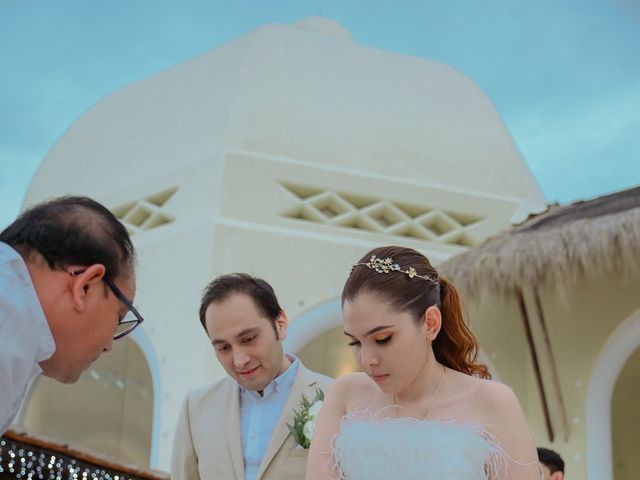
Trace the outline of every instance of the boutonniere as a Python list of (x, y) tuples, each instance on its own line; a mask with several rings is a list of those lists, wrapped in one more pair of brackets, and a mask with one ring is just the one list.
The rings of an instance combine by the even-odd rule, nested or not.
[(315, 430), (317, 417), (321, 408), (324, 398), (324, 393), (321, 388), (316, 388), (315, 398), (311, 402), (303, 393), (299, 408), (294, 411), (294, 421), (293, 425), (287, 424), (288, 428), (298, 445), (305, 449), (309, 448), (313, 434)]

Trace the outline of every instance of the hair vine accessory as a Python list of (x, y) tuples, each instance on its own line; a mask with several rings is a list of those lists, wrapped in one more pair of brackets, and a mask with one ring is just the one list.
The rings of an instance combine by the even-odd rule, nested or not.
[(410, 278), (418, 277), (438, 285), (438, 280), (428, 276), (418, 274), (414, 267), (410, 267), (404, 271), (398, 264), (393, 262), (392, 256), (382, 259), (374, 255), (367, 261), (369, 262), (353, 264), (351, 271), (358, 266), (364, 266), (379, 273), (387, 274), (395, 271), (406, 274)]

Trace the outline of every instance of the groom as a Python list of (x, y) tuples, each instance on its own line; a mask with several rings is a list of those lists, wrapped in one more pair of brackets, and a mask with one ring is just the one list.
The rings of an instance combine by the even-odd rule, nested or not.
[(318, 388), (326, 391), (332, 379), (307, 369), (296, 357), (284, 354), (282, 344), (287, 332), (287, 317), (278, 302), (272, 287), (263, 280), (241, 273), (219, 276), (205, 288), (200, 308), (200, 319), (213, 345), (217, 358), (229, 376), (213, 385), (191, 392), (187, 397), (178, 422), (174, 443), (171, 470), (172, 480), (285, 480), (304, 479), (307, 451), (299, 447), (288, 430), (287, 423), (293, 424), (294, 410), (299, 408), (302, 394), (312, 401)]

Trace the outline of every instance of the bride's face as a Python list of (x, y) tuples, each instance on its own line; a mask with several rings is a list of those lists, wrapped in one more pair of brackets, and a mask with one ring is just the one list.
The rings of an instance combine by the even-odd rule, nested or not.
[(388, 302), (381, 297), (363, 292), (351, 301), (346, 301), (343, 306), (344, 324), (344, 332), (348, 339), (354, 356), (360, 367), (379, 387), (383, 392), (391, 394), (405, 390), (417, 377), (427, 361), (428, 355), (427, 338), (428, 332), (425, 324), (417, 324), (411, 313), (395, 311)]

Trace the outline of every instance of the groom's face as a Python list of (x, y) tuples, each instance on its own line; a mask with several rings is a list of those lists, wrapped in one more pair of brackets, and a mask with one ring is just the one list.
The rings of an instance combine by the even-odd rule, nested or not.
[(275, 321), (268, 318), (257, 308), (252, 298), (244, 293), (234, 293), (223, 301), (209, 304), (205, 314), (205, 320), (209, 336), (215, 349), (217, 358), (230, 376), (247, 389), (260, 392), (276, 377), (285, 370), (288, 363), (284, 357), (281, 341), (286, 337), (287, 319), (282, 312)]

